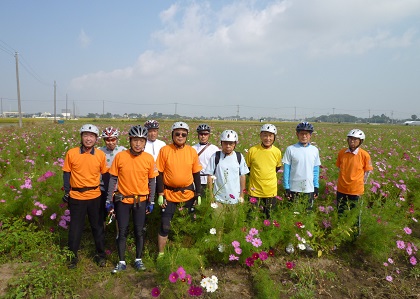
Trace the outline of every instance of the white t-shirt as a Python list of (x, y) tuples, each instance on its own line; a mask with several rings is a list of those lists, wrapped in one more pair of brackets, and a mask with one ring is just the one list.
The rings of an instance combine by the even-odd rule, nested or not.
[(157, 157), (161, 148), (166, 145), (166, 143), (160, 140), (156, 139), (154, 142), (147, 140), (146, 144), (145, 149), (144, 151), (152, 155), (153, 156), (155, 161), (157, 160)]
[[(199, 159), (201, 166), (202, 164), (202, 169), (200, 173), (201, 177), (201, 184), (207, 184), (207, 175), (204, 175), (204, 172), (207, 166), (212, 155), (217, 151), (219, 151), (218, 147), (212, 144), (211, 144), (199, 155)], [(198, 143), (192, 146), (197, 152), (197, 154), (207, 145), (202, 145)]]
[(290, 178), (289, 176), (290, 191), (295, 192), (309, 193), (314, 192), (314, 167), (321, 165), (318, 148), (310, 144), (305, 147), (299, 143), (293, 144), (295, 145), (288, 146), (282, 160), (283, 164), (287, 164), (290, 165)]
[(216, 154), (213, 154), (205, 171), (205, 174), (210, 175), (215, 175), (216, 177), (213, 188), (213, 193), (217, 201), (226, 204), (237, 204), (240, 194), (240, 176), (248, 174), (249, 170), (247, 166), (244, 158), (241, 153), (241, 162), (239, 166), (238, 161), (237, 154), (233, 151), (231, 155), (227, 156), (221, 152), (220, 159), (218, 164), (216, 168), (216, 172), (214, 174), (215, 162)]

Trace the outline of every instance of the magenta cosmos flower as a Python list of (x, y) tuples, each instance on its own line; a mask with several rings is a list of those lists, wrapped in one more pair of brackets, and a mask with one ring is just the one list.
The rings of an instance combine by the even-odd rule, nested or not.
[(159, 288), (156, 287), (152, 289), (151, 293), (152, 297), (158, 297), (160, 295), (160, 291)]
[(175, 283), (178, 279), (179, 276), (178, 275), (176, 272), (172, 272), (169, 276), (169, 280), (171, 283)]

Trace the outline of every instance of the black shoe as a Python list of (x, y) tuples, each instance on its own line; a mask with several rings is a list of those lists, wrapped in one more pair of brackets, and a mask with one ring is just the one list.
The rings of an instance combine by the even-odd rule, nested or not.
[(71, 259), (71, 260), (68, 265), (67, 264), (68, 269), (75, 269), (77, 267), (78, 259), (79, 258), (75, 258)]
[(95, 259), (96, 262), (99, 267), (106, 267), (106, 259), (104, 257), (96, 256)]

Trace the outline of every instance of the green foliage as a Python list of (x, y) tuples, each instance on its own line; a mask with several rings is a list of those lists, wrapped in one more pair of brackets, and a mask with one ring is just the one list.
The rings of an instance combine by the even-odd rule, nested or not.
[(251, 271), (252, 281), (252, 285), (255, 291), (256, 296), (255, 298), (267, 299), (276, 298), (280, 298), (280, 286), (273, 281), (271, 276), (267, 269), (263, 268), (256, 268)]

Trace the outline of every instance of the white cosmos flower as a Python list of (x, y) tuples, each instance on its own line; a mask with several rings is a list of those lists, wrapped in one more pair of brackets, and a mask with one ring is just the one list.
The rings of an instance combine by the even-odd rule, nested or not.
[(212, 202), (211, 205), (211, 207), (215, 209), (218, 208), (218, 204), (216, 202)]
[(306, 246), (304, 244), (300, 243), (299, 242), (298, 247), (300, 250), (305, 250), (306, 248)]
[(211, 228), (210, 230), (210, 234), (215, 235), (216, 233), (216, 229), (215, 228)]

